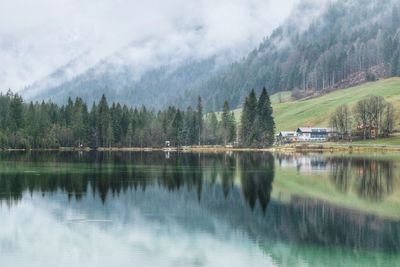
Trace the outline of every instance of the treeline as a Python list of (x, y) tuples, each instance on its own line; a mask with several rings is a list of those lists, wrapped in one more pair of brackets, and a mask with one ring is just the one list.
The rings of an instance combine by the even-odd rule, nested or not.
[[(73, 101), (69, 98), (67, 104), (62, 106), (49, 102), (25, 104), (21, 96), (9, 92), (5, 95), (0, 95), (0, 148), (22, 149), (37, 148), (84, 147), (98, 148), (103, 147), (158, 147), (165, 146), (167, 141), (173, 146), (212, 145), (236, 145), (266, 147), (273, 144), (274, 129), (273, 125), (272, 109), (266, 89), (257, 101), (254, 91), (248, 97), (251, 102), (250, 107), (246, 101), (244, 106), (249, 115), (241, 118), (244, 130), (239, 131), (234, 114), (230, 109), (228, 101), (224, 105), (221, 114), (213, 113), (204, 114), (202, 100), (199, 96), (196, 108), (190, 107), (183, 111), (173, 105), (162, 111), (154, 111), (145, 107), (133, 108), (117, 103), (108, 104), (106, 97), (103, 95), (99, 103), (95, 103), (89, 108), (83, 100), (78, 97)], [(247, 136), (253, 136), (250, 140)]]
[(232, 65), (228, 70), (218, 73), (210, 80), (188, 93), (192, 96), (185, 99), (193, 99), (193, 95), (201, 95), (207, 104), (206, 109), (213, 109), (226, 99), (234, 106), (238, 106), (248, 92), (246, 88), (258, 88), (267, 87), (270, 93), (275, 93), (281, 91), (293, 91), (295, 96), (305, 96), (310, 93), (322, 90), (332, 90), (336, 88), (344, 88), (367, 81), (371, 81), (384, 77), (400, 76), (400, 6), (398, 1), (384, 0), (340, 0), (329, 3), (324, 12), (314, 19), (311, 14), (319, 13), (320, 6), (312, 4), (306, 1), (295, 11), (283, 25), (275, 30), (258, 48), (253, 51), (244, 59)]
[(369, 96), (357, 102), (354, 108), (351, 109), (348, 105), (340, 105), (331, 116), (331, 124), (333, 128), (336, 128), (340, 136), (345, 139), (349, 139), (353, 136), (357, 136), (365, 139), (369, 139), (379, 137), (389, 137), (393, 132), (395, 127), (396, 111), (393, 105), (380, 96)]

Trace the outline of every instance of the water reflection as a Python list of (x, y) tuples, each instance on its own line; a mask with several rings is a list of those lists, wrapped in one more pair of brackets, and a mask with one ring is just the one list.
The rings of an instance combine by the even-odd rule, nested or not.
[[(146, 244), (150, 247), (148, 253), (153, 254), (158, 249), (165, 250), (168, 245), (182, 244), (178, 251), (188, 249), (175, 238), (185, 239), (190, 244), (195, 238), (199, 243), (189, 249), (196, 249), (208, 257), (210, 252), (199, 248), (204, 243), (211, 247), (218, 243), (218, 251), (224, 246), (233, 254), (237, 253), (242, 255), (238, 262), (251, 261), (248, 254), (243, 255), (243, 249), (250, 249), (255, 265), (267, 262), (272, 266), (282, 261), (282, 251), (276, 251), (280, 243), (289, 248), (303, 246), (305, 250), (297, 257), (311, 263), (317, 255), (311, 253), (313, 247), (326, 248), (323, 253), (330, 253), (332, 247), (348, 251), (338, 253), (338, 259), (345, 253), (356, 259), (362, 255), (358, 250), (400, 253), (400, 224), (398, 220), (378, 216), (335, 205), (299, 194), (294, 194), (286, 201), (271, 197), (274, 190), (274, 181), (285, 178), (277, 175), (277, 168), (294, 168), (300, 173), (325, 173), (329, 184), (333, 183), (339, 192), (348, 192), (355, 185), (358, 197), (379, 202), (394, 192), (395, 165), (393, 161), (344, 156), (304, 155), (275, 155), (268, 153), (202, 154), (180, 154), (172, 153), (167, 156), (163, 153), (0, 153), (0, 199), (9, 206), (0, 208), (1, 216), (8, 219), (0, 223), (0, 229), (10, 229), (0, 231), (0, 251), (6, 248), (13, 252), (15, 236), (9, 235), (29, 223), (29, 216), (40, 226), (41, 215), (49, 220), (48, 227), (58, 224), (62, 232), (77, 234), (76, 226), (66, 226), (65, 222), (96, 222), (101, 224), (94, 235), (86, 237), (96, 243), (96, 234), (110, 240), (115, 235), (137, 236), (141, 231), (148, 234), (141, 240), (112, 240), (121, 250)], [(225, 265), (215, 258), (204, 260), (197, 254), (187, 261), (181, 262), (175, 266), (211, 266), (210, 262), (220, 262), (214, 266)], [(156, 234), (160, 234), (165, 246), (158, 248)], [(260, 255), (253, 245), (262, 249), (265, 254)], [(74, 239), (86, 243), (78, 234)], [(156, 261), (150, 264), (166, 265)], [(132, 227), (138, 230), (132, 233)], [(56, 233), (62, 237), (65, 233)]]
[(375, 201), (381, 201), (393, 192), (393, 181), (395, 165), (394, 161), (365, 158), (351, 157), (352, 158), (344, 157), (328, 158), (331, 166), (331, 179), (339, 190), (345, 192), (349, 191), (349, 186), (353, 181), (356, 186), (356, 190), (359, 197)]
[(159, 185), (169, 191), (178, 191), (184, 187), (197, 195), (200, 202), (204, 183), (213, 185), (220, 182), (224, 196), (228, 196), (234, 185), (234, 177), (240, 177), (243, 193), (251, 208), (255, 208), (257, 200), (265, 212), (270, 197), (274, 175), (274, 158), (271, 153), (261, 154), (238, 154), (232, 155), (210, 154), (206, 155), (194, 154), (183, 154), (165, 157), (164, 153), (88, 153), (84, 155), (71, 153), (48, 154), (44, 153), (33, 153), (29, 155), (22, 153), (12, 153), (6, 156), (2, 154), (0, 177), (0, 199), (11, 201), (17, 201), (22, 198), (23, 192), (28, 191), (32, 193), (36, 191), (46, 194), (58, 191), (66, 192), (69, 198), (74, 198), (78, 200), (91, 188), (93, 196), (99, 195), (104, 204), (109, 192), (114, 197), (128, 190), (145, 190), (149, 186)]
[(276, 157), (280, 167), (285, 168), (291, 167), (296, 169), (299, 173), (310, 173), (318, 171), (325, 171), (327, 168), (329, 163), (328, 162), (322, 153), (318, 154), (312, 154), (308, 155), (308, 154), (293, 153), (287, 154), (281, 153), (276, 155)]

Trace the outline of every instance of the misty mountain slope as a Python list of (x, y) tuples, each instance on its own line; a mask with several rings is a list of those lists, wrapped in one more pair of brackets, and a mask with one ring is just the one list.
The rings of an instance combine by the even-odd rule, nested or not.
[(135, 77), (136, 69), (128, 64), (124, 64), (116, 66), (105, 60), (91, 68), (85, 72), (57, 86), (44, 90), (38, 90), (35, 88), (29, 88), (25, 90), (28, 95), (33, 92), (41, 92), (30, 96), (30, 99), (40, 101), (44, 99), (59, 103), (65, 103), (68, 97), (74, 98), (78, 96), (82, 98), (89, 103), (100, 100), (102, 94), (105, 94), (110, 102), (115, 101), (131, 106), (139, 106), (144, 105), (154, 108), (160, 108), (173, 103), (176, 95), (180, 95), (189, 87), (197, 87), (201, 82), (211, 77), (219, 67), (215, 58), (210, 58), (197, 61), (189, 61), (177, 66), (163, 66), (147, 71), (139, 78)]
[(262, 43), (244, 59), (231, 65), (228, 70), (222, 71), (196, 88), (189, 88), (179, 102), (186, 104), (194, 104), (197, 95), (202, 95), (207, 110), (220, 110), (224, 100), (228, 100), (233, 107), (241, 105), (245, 97), (252, 88), (259, 90), (265, 86), (271, 93), (297, 90), (303, 94), (312, 91), (326, 91), (353, 86), (369, 80), (400, 75), (400, 63), (399, 59), (400, 49), (400, 13), (397, 1), (383, 0), (339, 0), (327, 5), (322, 13), (310, 22), (304, 19), (315, 12), (316, 5), (304, 1), (285, 23), (274, 31), (271, 36)]
[[(110, 101), (117, 101), (132, 106), (144, 105), (155, 108), (161, 108), (171, 104), (184, 108), (195, 105), (198, 95), (202, 96), (205, 110), (220, 110), (227, 99), (232, 107), (239, 107), (250, 90), (254, 88), (259, 91), (265, 86), (271, 94), (280, 91), (295, 91), (299, 97), (306, 96), (314, 92), (331, 91), (340, 88), (347, 88), (371, 80), (400, 75), (400, 18), (399, 3), (395, 0), (346, 0), (324, 1), (302, 0), (283, 24), (279, 27), (255, 49), (241, 60), (229, 65), (221, 66), (215, 58), (225, 58), (220, 54), (203, 59), (174, 62), (173, 56), (150, 69), (140, 65), (124, 62), (125, 52), (118, 53), (121, 59), (117, 64), (111, 59), (106, 59), (79, 75), (55, 86), (49, 86), (47, 90), (36, 90), (34, 86), (24, 91), (33, 100), (50, 99), (58, 103), (65, 103), (68, 97), (80, 96), (88, 102), (97, 101), (104, 92)], [(162, 50), (162, 46), (156, 46), (155, 52)], [(225, 65), (233, 61), (225, 59)], [(241, 53), (237, 53), (236, 58), (240, 57)]]

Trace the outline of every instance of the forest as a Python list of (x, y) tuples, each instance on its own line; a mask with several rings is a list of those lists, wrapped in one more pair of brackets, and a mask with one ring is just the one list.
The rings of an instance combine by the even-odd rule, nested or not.
[(332, 1), (315, 19), (310, 19), (308, 15), (315, 11), (315, 5), (305, 2), (278, 28), (245, 58), (234, 63), (227, 69), (218, 73), (198, 87), (188, 89), (186, 94), (182, 98), (183, 103), (193, 102), (194, 96), (201, 95), (206, 103), (205, 110), (218, 110), (220, 103), (228, 99), (233, 107), (239, 107), (248, 92), (248, 88), (267, 88), (270, 94), (282, 91), (291, 91), (294, 97), (301, 98), (317, 92), (327, 92), (341, 88), (347, 88), (365, 82), (390, 77), (400, 76), (400, 6), (396, 1), (386, 0), (358, 0), (354, 1), (340, 0)]
[(249, 95), (243, 105), (244, 111), (240, 123), (243, 127), (239, 126), (228, 102), (224, 103), (223, 110), (220, 114), (212, 113), (204, 114), (202, 100), (199, 96), (196, 108), (189, 107), (184, 111), (172, 105), (164, 110), (156, 111), (145, 107), (133, 108), (117, 103), (109, 104), (104, 94), (99, 103), (95, 103), (90, 107), (78, 96), (74, 101), (69, 97), (67, 104), (62, 106), (49, 102), (24, 103), (22, 97), (9, 91), (6, 95), (0, 95), (0, 148), (7, 149), (33, 149), (71, 147), (109, 148), (114, 147), (164, 147), (169, 140), (170, 145), (174, 147), (200, 145), (240, 145), (248, 147), (267, 147), (273, 145), (275, 127), (270, 99), (265, 87), (257, 100), (254, 89)]

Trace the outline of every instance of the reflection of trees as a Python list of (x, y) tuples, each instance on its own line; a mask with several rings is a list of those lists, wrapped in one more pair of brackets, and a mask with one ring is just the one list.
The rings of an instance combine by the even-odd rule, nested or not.
[(222, 162), (221, 171), (221, 182), (224, 195), (226, 199), (230, 191), (234, 184), (233, 182), (234, 180), (235, 160), (235, 158), (230, 156), (225, 155), (223, 158)]
[(332, 168), (331, 173), (331, 179), (340, 191), (347, 192), (351, 177), (355, 178), (356, 191), (359, 196), (363, 198), (378, 201), (382, 200), (387, 195), (393, 192), (393, 182), (394, 162), (386, 160), (367, 159), (355, 158), (338, 157), (336, 158), (331, 158), (330, 160)]
[(331, 165), (331, 171), (330, 175), (331, 179), (334, 183), (339, 191), (343, 192), (347, 192), (348, 191), (350, 172), (351, 167), (350, 164), (350, 160), (347, 158), (341, 157), (337, 157), (339, 158), (333, 158), (330, 160), (332, 164)]
[[(3, 192), (0, 199), (19, 200), (25, 191), (34, 192), (40, 192), (44, 194), (59, 191), (66, 193), (69, 197), (78, 200), (91, 189), (93, 196), (98, 196), (104, 203), (108, 196), (115, 197), (128, 190), (141, 190), (145, 191), (147, 186), (160, 186), (170, 191), (178, 191), (184, 188), (196, 193), (199, 201), (201, 200), (205, 179), (207, 179), (207, 186), (217, 186), (216, 182), (219, 176), (223, 195), (226, 199), (234, 186), (234, 176), (236, 171), (243, 171), (237, 175), (242, 176), (244, 197), (253, 209), (258, 199), (263, 210), (266, 210), (270, 197), (274, 172), (274, 160), (272, 154), (236, 154), (232, 155), (222, 154), (174, 154), (167, 160), (163, 153), (86, 153), (82, 155), (74, 153), (12, 153), (7, 156), (0, 154), (0, 162), (11, 161), (15, 163), (14, 167), (7, 166), (9, 171), (0, 171), (0, 191)], [(35, 167), (36, 172), (23, 172), (31, 167)], [(237, 168), (237, 160), (241, 168)]]
[(391, 193), (393, 189), (393, 163), (389, 161), (385, 161), (369, 160), (364, 159), (362, 160), (355, 160), (354, 164), (357, 169), (357, 176), (359, 177), (358, 186), (358, 194), (362, 197), (367, 198), (373, 200), (382, 200), (385, 195)]
[[(235, 228), (248, 234), (252, 240), (270, 245), (274, 241), (303, 244), (317, 244), (323, 246), (338, 246), (353, 249), (366, 249), (399, 252), (400, 248), (400, 225), (398, 221), (343, 208), (322, 201), (293, 196), (288, 203), (270, 200), (274, 175), (274, 160), (271, 154), (255, 154), (239, 153), (232, 156), (221, 154), (173, 154), (166, 160), (163, 153), (100, 153), (84, 154), (79, 158), (72, 153), (62, 154), (54, 154), (38, 153), (29, 156), (14, 154), (9, 158), (2, 155), (0, 162), (0, 198), (11, 201), (20, 199), (24, 192), (38, 192), (46, 194), (61, 191), (71, 198), (81, 199), (82, 195), (92, 193), (103, 201), (130, 190), (142, 191), (147, 190), (151, 193), (141, 199), (142, 203), (153, 203), (148, 199), (156, 199), (157, 209), (169, 210), (165, 207), (177, 200), (177, 207), (183, 207), (187, 202), (201, 200), (194, 210), (205, 210), (204, 214), (214, 216), (220, 221), (231, 224)], [(360, 161), (352, 159), (334, 158), (328, 160), (333, 169), (332, 180), (341, 188), (347, 188), (351, 185), (350, 180), (360, 176), (351, 177), (358, 167), (364, 168)], [(393, 164), (379, 163), (382, 180), (389, 171), (393, 171)], [(38, 173), (24, 173), (32, 162), (44, 167), (37, 168)], [(177, 191), (181, 190), (180, 200), (169, 194), (164, 194), (164, 191)], [(241, 178), (242, 188), (234, 186), (234, 174)], [(385, 181), (381, 187), (388, 193), (391, 189), (391, 183)], [(181, 209), (178, 214), (183, 216), (193, 216)], [(190, 210), (195, 205), (187, 205), (186, 209)], [(27, 162), (19, 166), (13, 162)], [(149, 190), (160, 186), (159, 190)]]
[(247, 154), (242, 158), (241, 163), (242, 174), (241, 177), (242, 188), (244, 196), (247, 201), (253, 210), (256, 205), (258, 199), (258, 201), (264, 213), (267, 207), (270, 200), (270, 196), (272, 191), (272, 184), (274, 177), (274, 157), (269, 153), (265, 154)]

